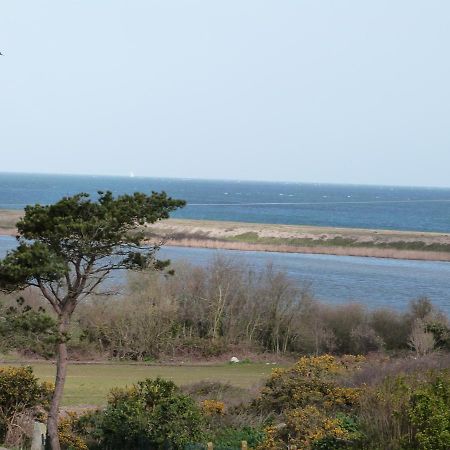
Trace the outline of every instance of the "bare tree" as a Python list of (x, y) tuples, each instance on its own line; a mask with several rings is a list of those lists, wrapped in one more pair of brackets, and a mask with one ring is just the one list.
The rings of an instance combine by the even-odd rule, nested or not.
[(411, 348), (416, 352), (417, 356), (422, 356), (434, 350), (435, 346), (435, 341), (433, 333), (426, 331), (426, 326), (425, 322), (421, 319), (417, 319), (414, 323), (410, 334), (408, 343)]

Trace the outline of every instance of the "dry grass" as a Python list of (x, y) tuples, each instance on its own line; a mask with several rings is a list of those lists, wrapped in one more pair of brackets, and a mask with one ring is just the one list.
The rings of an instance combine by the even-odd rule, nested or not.
[(450, 354), (446, 352), (435, 352), (428, 355), (420, 357), (414, 357), (410, 355), (403, 357), (391, 358), (380, 356), (374, 359), (369, 358), (360, 371), (354, 373), (350, 379), (346, 380), (345, 384), (353, 386), (371, 386), (378, 385), (384, 381), (387, 377), (395, 377), (399, 375), (405, 375), (417, 373), (427, 373), (430, 371), (440, 371), (446, 369), (450, 369)]

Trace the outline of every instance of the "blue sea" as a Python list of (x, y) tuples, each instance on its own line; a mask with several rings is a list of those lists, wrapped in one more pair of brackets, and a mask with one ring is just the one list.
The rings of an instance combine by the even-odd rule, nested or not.
[(21, 209), (28, 204), (40, 203), (45, 204), (54, 202), (63, 196), (81, 192), (95, 193), (100, 190), (110, 190), (116, 194), (140, 191), (146, 192), (163, 190), (173, 197), (186, 200), (188, 204), (185, 208), (175, 213), (176, 217), (199, 219), (224, 220), (264, 223), (316, 225), (323, 226), (450, 232), (450, 188), (425, 188), (291, 183), (228, 181), (218, 181), (129, 177), (37, 175), (0, 173), (0, 208)]
[[(64, 196), (83, 191), (94, 194), (99, 190), (110, 190), (117, 194), (138, 191), (150, 192), (164, 190), (174, 197), (188, 200), (188, 206), (174, 215), (179, 217), (201, 219), (348, 227), (450, 232), (450, 189), (389, 187), (288, 183), (185, 180), (141, 178), (7, 174), (0, 174), (0, 208), (21, 209), (28, 204), (53, 202)], [(185, 260), (197, 265), (205, 265), (218, 254), (226, 256), (261, 270), (269, 263), (288, 274), (298, 284), (309, 283), (317, 298), (332, 303), (359, 301), (371, 308), (388, 306), (400, 310), (406, 309), (409, 301), (420, 296), (428, 296), (437, 306), (450, 315), (450, 263), (427, 261), (408, 261), (388, 259), (256, 252), (218, 251), (176, 247), (162, 248), (161, 257), (176, 261)], [(0, 258), (15, 245), (15, 239), (0, 235)]]

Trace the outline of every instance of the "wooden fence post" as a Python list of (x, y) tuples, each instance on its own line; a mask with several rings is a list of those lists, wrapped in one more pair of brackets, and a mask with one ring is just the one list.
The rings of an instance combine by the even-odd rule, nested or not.
[(242, 441), (241, 444), (241, 450), (247, 450), (248, 446), (247, 445), (247, 441)]
[(207, 445), (207, 450), (213, 450), (213, 446), (214, 447), (212, 442), (208, 442)]

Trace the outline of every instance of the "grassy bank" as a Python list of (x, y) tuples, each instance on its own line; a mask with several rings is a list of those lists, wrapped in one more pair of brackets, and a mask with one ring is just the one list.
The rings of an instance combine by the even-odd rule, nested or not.
[[(121, 364), (96, 363), (92, 364), (70, 364), (63, 402), (64, 406), (92, 405), (99, 406), (106, 404), (106, 396), (113, 387), (122, 387), (147, 378), (154, 378), (159, 376), (173, 381), (179, 386), (203, 381), (218, 381), (244, 388), (250, 388), (261, 383), (270, 375), (272, 368), (279, 366), (261, 363), (253, 364), (225, 364), (207, 365), (173, 366), (134, 364)], [(32, 365), (35, 375), (43, 381), (54, 382), (55, 372), (55, 365), (48, 362), (36, 362), (28, 365)], [(16, 364), (0, 364), (0, 368), (7, 365), (20, 365)]]
[(417, 232), (302, 226), (267, 224), (255, 224), (249, 223), (170, 219), (147, 228), (148, 239), (162, 239), (169, 245), (225, 249), (309, 253), (413, 259), (450, 261), (450, 234)]
[[(250, 223), (179, 219), (170, 219), (150, 226), (146, 230), (146, 235), (149, 240), (162, 240), (168, 245), (249, 251), (262, 251), (324, 254), (427, 260), (450, 261), (450, 233), (439, 233), (381, 230), (342, 228)], [(23, 211), (0, 210), (0, 234), (15, 234), (15, 225)]]

